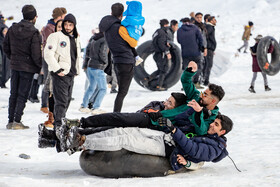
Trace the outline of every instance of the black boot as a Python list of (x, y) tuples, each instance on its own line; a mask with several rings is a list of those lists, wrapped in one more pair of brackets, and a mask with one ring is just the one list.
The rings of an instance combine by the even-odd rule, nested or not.
[(254, 89), (254, 86), (250, 86), (248, 90), (252, 93), (256, 93)]
[(267, 84), (265, 87), (265, 91), (270, 91), (271, 90), (270, 86), (269, 88)]

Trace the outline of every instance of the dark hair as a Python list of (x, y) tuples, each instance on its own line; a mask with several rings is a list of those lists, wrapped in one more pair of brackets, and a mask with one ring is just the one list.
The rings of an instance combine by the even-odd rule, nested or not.
[(176, 102), (175, 104), (175, 108), (182, 105), (187, 103), (187, 96), (185, 94), (176, 92), (172, 92), (171, 95), (172, 96), (173, 96)]
[(179, 23), (178, 22), (177, 20), (171, 20), (170, 22), (170, 26), (174, 26)]
[(118, 18), (119, 17), (123, 14), (124, 8), (123, 4), (119, 3), (116, 3), (111, 6), (112, 16), (114, 16)]
[(206, 21), (210, 16), (210, 14), (205, 14), (204, 17), (204, 21)]
[(183, 18), (180, 20), (182, 23), (188, 23), (186, 22), (190, 23), (190, 19), (187, 17)]
[(213, 20), (215, 17), (216, 16), (210, 16), (208, 19), (209, 22)]
[(159, 23), (161, 27), (165, 27), (163, 26), (169, 24), (169, 21), (166, 19), (164, 19), (160, 20), (160, 23)]
[[(57, 32), (57, 27), (59, 22), (63, 22), (63, 19), (61, 19), (57, 21), (55, 25), (55, 32)], [(63, 25), (62, 26), (63, 28)]]
[(208, 85), (210, 92), (211, 90), (211, 95), (216, 96), (219, 100), (220, 101), (221, 101), (225, 94), (225, 93), (222, 87), (215, 84), (209, 84), (209, 87)]
[(250, 21), (248, 22), (249, 26), (253, 26), (254, 25), (252, 21)]
[(35, 7), (32, 5), (24, 5), (22, 9), (23, 18), (26, 20), (33, 20), (37, 14)]
[(222, 126), (221, 130), (225, 130), (226, 131), (224, 135), (231, 131), (233, 127), (233, 123), (232, 121), (228, 116), (224, 115), (223, 115), (219, 112), (216, 118), (221, 120), (221, 126)]
[(201, 12), (198, 12), (195, 14), (195, 17), (198, 15), (204, 16), (203, 15)]

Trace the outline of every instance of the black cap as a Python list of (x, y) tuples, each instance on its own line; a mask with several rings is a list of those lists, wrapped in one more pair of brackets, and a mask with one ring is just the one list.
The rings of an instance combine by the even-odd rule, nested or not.
[(37, 15), (37, 14), (36, 10), (33, 5), (27, 5), (23, 6), (22, 10), (23, 18), (26, 20), (33, 20)]
[(173, 92), (172, 94), (171, 92), (171, 96), (173, 96), (176, 102), (175, 107), (177, 107), (187, 103), (187, 96), (185, 94), (176, 92)]

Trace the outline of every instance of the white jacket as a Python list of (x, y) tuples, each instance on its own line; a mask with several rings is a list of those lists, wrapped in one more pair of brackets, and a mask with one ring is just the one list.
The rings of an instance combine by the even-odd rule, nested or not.
[[(62, 74), (63, 72), (66, 76), (70, 71), (71, 65), (70, 42), (69, 36), (67, 36), (60, 31), (61, 32), (56, 32), (49, 35), (47, 39), (46, 45), (44, 49), (44, 58), (46, 62), (48, 65), (48, 70), (51, 71), (56, 72), (60, 69), (62, 68), (63, 69)], [(81, 48), (79, 36), (76, 39), (77, 53), (76, 66), (77, 74), (79, 74), (80, 70), (79, 66), (80, 62), (81, 54)]]

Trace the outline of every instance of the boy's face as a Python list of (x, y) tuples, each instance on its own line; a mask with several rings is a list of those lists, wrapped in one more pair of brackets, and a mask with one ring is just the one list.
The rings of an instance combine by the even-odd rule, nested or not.
[(220, 130), (222, 129), (221, 120), (217, 118), (216, 118), (214, 122), (210, 124), (209, 128), (207, 132), (207, 133), (211, 135), (214, 134), (218, 134), (218, 136), (220, 136), (224, 134), (225, 134), (225, 130)]

